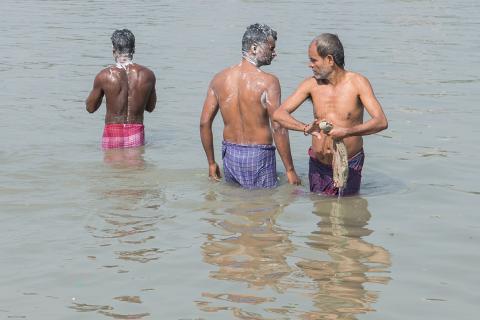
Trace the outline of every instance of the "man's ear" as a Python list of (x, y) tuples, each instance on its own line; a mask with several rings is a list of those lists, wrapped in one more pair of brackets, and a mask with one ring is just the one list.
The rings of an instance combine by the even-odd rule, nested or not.
[(254, 43), (251, 47), (251, 51), (255, 54), (257, 50), (257, 45), (255, 44)]
[(334, 65), (335, 63), (334, 59), (332, 55), (327, 55), (327, 60), (329, 64)]

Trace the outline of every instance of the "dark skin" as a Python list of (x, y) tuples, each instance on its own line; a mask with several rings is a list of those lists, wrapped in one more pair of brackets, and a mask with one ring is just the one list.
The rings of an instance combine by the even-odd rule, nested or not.
[(224, 123), (223, 140), (237, 144), (270, 144), (274, 141), (280, 156), (285, 167), (288, 181), (292, 184), (300, 184), (301, 182), (295, 171), (291, 155), (288, 132), (277, 123), (271, 120), (272, 113), (280, 106), (280, 85), (278, 80), (274, 75), (261, 71), (259, 67), (270, 63), (275, 56), (275, 40), (271, 37), (266, 43), (254, 45), (250, 48), (246, 58), (242, 59), (241, 63), (224, 70), (214, 76), (208, 89), (201, 116), (200, 125), (200, 133), (202, 142), (207, 158), (209, 166), (209, 177), (218, 181), (221, 177), (219, 167), (215, 160), (213, 145), (212, 123), (219, 109)]
[(152, 112), (155, 108), (156, 102), (156, 94), (155, 87), (156, 79), (154, 73), (147, 68), (141, 65), (132, 63), (122, 67), (113, 65), (100, 71), (95, 78), (92, 90), (86, 100), (86, 110), (90, 113), (95, 112), (101, 106), (104, 95), (106, 98), (106, 107), (105, 124), (143, 123), (144, 111)]

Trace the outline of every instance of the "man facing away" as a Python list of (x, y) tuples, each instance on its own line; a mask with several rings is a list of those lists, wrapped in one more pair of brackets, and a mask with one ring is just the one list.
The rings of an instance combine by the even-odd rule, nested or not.
[[(312, 145), (308, 152), (310, 157), (309, 168), (310, 191), (332, 195), (338, 194), (338, 189), (334, 185), (332, 175), (333, 139), (343, 139), (348, 155), (349, 174), (346, 187), (343, 191), (343, 195), (351, 195), (359, 192), (364, 157), (362, 136), (376, 133), (387, 128), (387, 120), (380, 104), (374, 94), (371, 86), (367, 78), (359, 74), (344, 69), (344, 56), (343, 47), (338, 37), (334, 34), (324, 33), (313, 39), (308, 50), (310, 62), (309, 66), (313, 72), (313, 76), (304, 80), (296, 90), (281, 106), (272, 118), (286, 128), (304, 132), (305, 135), (312, 133)], [(311, 99), (313, 105), (315, 121), (311, 124), (305, 124), (293, 118), (290, 114), (298, 108), (307, 99)], [(323, 119), (333, 124), (333, 128), (329, 133), (319, 132), (318, 123)], [(372, 118), (363, 123), (364, 108)]]
[[(261, 71), (260, 66), (269, 65), (276, 55), (275, 48), (277, 33), (267, 25), (261, 24), (253, 24), (246, 29), (242, 41), (242, 61), (237, 65), (232, 66), (216, 74), (210, 83), (204, 104), (200, 122), (200, 131), (201, 139), (207, 158), (209, 166), (209, 177), (220, 180), (220, 171), (214, 157), (212, 123), (219, 109), (224, 123), (222, 150), (223, 165), (225, 178), (227, 182), (238, 184), (247, 189), (262, 188), (271, 188), (277, 186), (275, 148), (272, 144), (272, 131), (270, 125), (272, 113), (280, 106), (280, 85), (278, 79), (274, 75)], [(289, 142), (288, 131), (272, 120), (273, 134), (273, 139), (286, 169), (286, 174), (290, 184), (300, 184), (300, 180), (295, 171), (292, 160)]]
[(100, 106), (105, 95), (106, 99), (106, 107), (105, 124), (102, 142), (102, 149), (138, 147), (144, 145), (144, 132), (143, 117), (144, 111), (153, 112), (156, 103), (155, 74), (147, 68), (132, 61), (135, 50), (135, 38), (132, 32), (127, 29), (113, 31), (111, 38), (113, 49), (113, 54), (116, 64), (108, 67), (99, 72), (95, 78), (93, 88), (86, 101), (86, 108), (89, 113), (95, 112)]

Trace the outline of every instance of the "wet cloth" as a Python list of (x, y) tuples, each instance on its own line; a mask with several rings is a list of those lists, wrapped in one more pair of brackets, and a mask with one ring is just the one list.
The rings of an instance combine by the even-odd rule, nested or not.
[(143, 146), (145, 142), (144, 133), (144, 124), (106, 124), (104, 128), (102, 142), (102, 149), (123, 148), (127, 148)]
[(263, 188), (272, 188), (277, 186), (276, 160), (275, 153), (275, 146), (271, 145), (248, 145), (236, 144), (224, 141), (222, 143), (222, 156), (225, 181), (238, 184), (244, 188), (248, 189)]
[[(309, 174), (310, 190), (311, 192), (320, 193), (327, 195), (338, 195), (339, 190), (340, 189), (334, 186), (333, 175), (333, 169), (331, 165), (324, 164), (315, 159), (311, 147), (308, 152), (310, 156), (309, 165)], [(362, 150), (348, 160), (349, 173), (347, 182), (342, 195), (352, 195), (359, 192), (361, 180), (361, 176), (365, 155), (362, 148)]]

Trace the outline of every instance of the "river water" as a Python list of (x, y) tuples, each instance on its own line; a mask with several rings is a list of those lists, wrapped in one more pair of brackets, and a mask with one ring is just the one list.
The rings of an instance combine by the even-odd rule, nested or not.
[[(3, 0), (2, 5), (0, 52), (1, 95), (0, 126), (2, 145), (0, 153), (0, 319), (438, 319), (477, 319), (478, 315), (480, 217), (477, 210), (480, 194), (478, 156), (479, 120), (480, 6), (477, 1), (254, 1), (121, 1)], [(337, 200), (307, 193), (309, 139), (296, 132), (290, 133), (294, 163), (305, 184), (299, 188), (287, 185), (279, 159), (281, 185), (275, 190), (251, 192), (207, 180), (207, 165), (198, 134), (199, 116), (209, 81), (216, 72), (240, 61), (241, 38), (247, 24), (265, 22), (278, 31), (277, 58), (266, 70), (280, 77), (284, 99), (309, 74), (307, 48), (313, 36), (323, 32), (336, 32), (344, 43), (347, 68), (368, 76), (389, 120), (389, 130), (365, 138), (366, 159), (360, 196)], [(105, 108), (92, 115), (85, 111), (84, 102), (97, 72), (112, 62), (110, 36), (114, 28), (130, 28), (137, 38), (135, 61), (152, 69), (157, 75), (158, 109), (145, 116), (147, 146), (138, 154), (127, 152), (104, 154), (99, 147)], [(294, 114), (304, 121), (311, 120), (311, 106), (307, 102)], [(214, 125), (217, 159), (219, 155), (222, 124), (218, 118)]]

